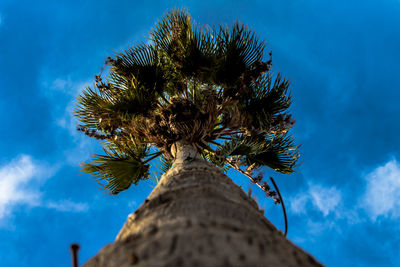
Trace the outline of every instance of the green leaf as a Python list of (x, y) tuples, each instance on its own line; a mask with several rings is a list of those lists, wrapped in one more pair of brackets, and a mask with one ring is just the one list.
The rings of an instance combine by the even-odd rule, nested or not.
[(147, 97), (162, 93), (167, 82), (162, 64), (163, 63), (157, 51), (152, 45), (143, 44), (139, 44), (129, 49), (128, 49), (123, 52), (116, 55), (116, 59), (109, 59), (109, 65), (111, 66), (109, 82), (117, 87), (123, 84), (125, 88), (130, 89), (142, 90), (141, 94), (146, 95)]
[(210, 162), (215, 165), (221, 169), (226, 173), (228, 172), (231, 167), (226, 162), (226, 157), (222, 157), (221, 155), (217, 155), (217, 154), (211, 151), (206, 151), (205, 149), (202, 153), (202, 157), (206, 160)]
[[(114, 79), (113, 83), (109, 83), (105, 85), (107, 89), (99, 89), (96, 85), (94, 89), (87, 87), (77, 99), (77, 106), (75, 111), (75, 115), (81, 123), (78, 125), (81, 127), (107, 133), (113, 132), (124, 125), (128, 125), (134, 116), (146, 116), (156, 108), (157, 102), (154, 94), (148, 93), (143, 86), (134, 82), (130, 82), (118, 75), (118, 83), (115, 74), (111, 74), (111, 78)], [(130, 85), (126, 84), (134, 83)]]
[(209, 82), (215, 73), (216, 61), (216, 52), (217, 46), (214, 38), (215, 32), (207, 27), (198, 27), (194, 26), (188, 13), (184, 10), (172, 10), (166, 14), (156, 27), (151, 34), (151, 39), (156, 47), (159, 49), (159, 53), (165, 58), (164, 66), (171, 64), (169, 78), (180, 87), (178, 84), (185, 80), (198, 79), (203, 82)]
[(167, 13), (158, 23), (155, 28), (151, 33), (151, 39), (157, 47), (163, 50), (173, 61), (177, 62), (181, 62), (184, 55), (184, 50), (187, 45), (191, 40), (193, 36), (193, 32), (191, 19), (187, 11), (183, 10), (179, 10), (175, 9)]
[(219, 66), (217, 69), (217, 83), (221, 84), (225, 84), (229, 86), (235, 85), (241, 75), (252, 70), (253, 66), (256, 62), (262, 61), (263, 57), (263, 51), (266, 44), (258, 38), (253, 31), (246, 26), (236, 22), (230, 31), (229, 28), (221, 26), (217, 36), (218, 55), (219, 61)]
[(268, 166), (276, 171), (283, 173), (291, 173), (294, 171), (294, 167), (300, 155), (299, 152), (299, 146), (294, 145), (294, 139), (290, 135), (284, 134), (279, 134), (275, 135), (264, 135), (264, 140), (260, 145), (260, 149), (252, 153), (246, 154), (244, 158), (244, 164), (248, 166), (252, 165), (254, 163), (258, 166)]
[(291, 97), (288, 91), (289, 84), (279, 73), (273, 82), (271, 75), (268, 74), (261, 77), (252, 84), (252, 89), (250, 95), (245, 99), (245, 103), (241, 105), (240, 111), (248, 117), (247, 123), (247, 127), (251, 129), (253, 128), (259, 130), (269, 130), (278, 124), (279, 115), (285, 112), (291, 106)]
[(155, 165), (157, 168), (157, 170), (155, 174), (156, 177), (160, 177), (165, 173), (171, 168), (173, 164), (173, 160), (162, 154), (157, 159), (157, 163), (156, 161)]
[[(126, 148), (124, 153), (120, 144), (118, 145), (107, 143), (104, 148), (106, 155), (94, 155), (90, 163), (84, 163), (81, 165), (82, 169), (82, 173), (91, 174), (105, 189), (109, 190), (111, 194), (115, 195), (129, 188), (133, 184), (137, 184), (140, 180), (147, 179), (149, 174), (149, 165), (143, 163), (142, 158), (144, 158), (146, 149), (143, 147), (137, 147), (135, 152), (132, 148)], [(127, 150), (130, 153), (126, 153)]]
[(254, 163), (258, 166), (266, 165), (279, 172), (284, 173), (289, 173), (293, 172), (293, 168), (299, 157), (298, 146), (295, 146), (293, 138), (285, 134), (276, 135), (260, 134), (252, 136), (239, 135), (224, 143), (216, 152), (216, 158), (222, 161), (229, 157), (240, 157), (242, 165), (250, 166)]

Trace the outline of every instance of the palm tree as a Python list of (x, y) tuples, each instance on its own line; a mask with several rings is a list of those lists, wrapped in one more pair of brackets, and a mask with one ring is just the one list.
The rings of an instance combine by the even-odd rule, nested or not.
[(246, 175), (278, 203), (282, 201), (257, 172), (264, 165), (282, 173), (291, 173), (299, 156), (298, 149), (288, 131), (295, 123), (288, 111), (292, 99), (288, 91), (289, 83), (280, 74), (273, 76), (269, 71), (272, 63), (271, 59), (264, 61), (265, 44), (246, 26), (236, 23), (231, 27), (201, 27), (194, 25), (187, 11), (173, 10), (165, 15), (152, 31), (148, 42), (139, 44), (107, 59), (108, 73), (107, 77), (95, 76), (95, 86), (86, 88), (78, 98), (76, 114), (80, 122), (79, 130), (102, 141), (105, 155), (96, 155), (87, 163), (82, 164), (83, 172), (91, 174), (112, 194), (116, 194), (149, 177), (150, 163), (155, 162), (164, 174), (157, 186), (138, 210), (130, 216), (113, 245), (107, 247), (84, 266), (129, 266), (134, 263), (143, 266), (234, 266), (266, 266), (266, 261), (279, 266), (300, 265), (320, 266), (310, 256), (292, 244), (265, 218), (255, 202), (227, 177), (223, 172), (233, 168)]

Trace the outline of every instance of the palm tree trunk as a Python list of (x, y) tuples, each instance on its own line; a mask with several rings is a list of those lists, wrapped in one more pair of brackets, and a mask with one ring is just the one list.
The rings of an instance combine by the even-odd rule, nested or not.
[(94, 257), (87, 262), (83, 267), (140, 266), (169, 266), (173, 267), (190, 266), (323, 266), (311, 256), (285, 238), (265, 217), (255, 201), (251, 198), (229, 178), (217, 168), (212, 166), (201, 158), (192, 146), (178, 141), (172, 152), (176, 159), (172, 168), (163, 175), (157, 186), (141, 206), (130, 216), (118, 235), (115, 242), (105, 247)]

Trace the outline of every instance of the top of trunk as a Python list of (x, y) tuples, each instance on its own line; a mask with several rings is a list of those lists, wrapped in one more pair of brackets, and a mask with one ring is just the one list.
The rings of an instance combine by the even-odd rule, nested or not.
[(182, 163), (186, 160), (190, 160), (190, 161), (195, 159), (198, 160), (203, 160), (200, 153), (193, 145), (186, 141), (182, 140), (175, 142), (171, 147), (171, 154), (174, 158), (174, 163)]

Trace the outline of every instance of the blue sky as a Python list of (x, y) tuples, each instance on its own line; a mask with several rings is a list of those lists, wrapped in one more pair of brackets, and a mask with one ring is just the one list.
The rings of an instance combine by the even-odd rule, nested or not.
[[(151, 191), (154, 182), (146, 181), (117, 196), (105, 195), (91, 178), (79, 174), (79, 164), (100, 150), (100, 145), (76, 131), (76, 120), (71, 116), (76, 95), (98, 74), (106, 57), (143, 40), (158, 19), (169, 9), (175, 7), (187, 8), (196, 22), (202, 24), (232, 24), (236, 19), (249, 25), (268, 43), (267, 50), (273, 50), (274, 72), (281, 72), (290, 80), (293, 97), (292, 111), (297, 122), (292, 132), (302, 147), (301, 163), (295, 174), (286, 176), (264, 170), (266, 176), (274, 175), (286, 202), (289, 222), (288, 238), (308, 251), (327, 266), (400, 266), (400, 107), (399, 103), (400, 37), (400, 0), (360, 1), (283, 0), (279, 1), (103, 1), (22, 1), (0, 0), (0, 260), (2, 266), (70, 266), (69, 243), (81, 243), (80, 262), (84, 262), (113, 240), (129, 214), (137, 208)], [(253, 190), (266, 215), (278, 228), (283, 229), (281, 209), (254, 187)], [(230, 172), (231, 177), (246, 190), (250, 184), (245, 178)]]

